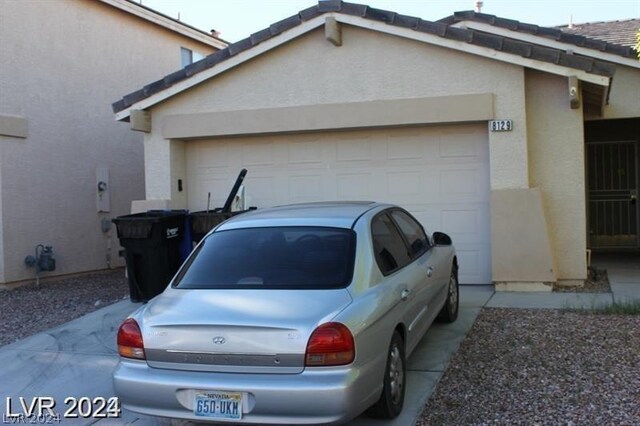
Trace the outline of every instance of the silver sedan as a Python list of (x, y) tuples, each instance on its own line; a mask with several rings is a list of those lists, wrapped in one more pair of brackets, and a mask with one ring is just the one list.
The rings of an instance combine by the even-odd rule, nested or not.
[(119, 364), (114, 373), (115, 390), (125, 408), (143, 414), (201, 421), (296, 424), (339, 423), (365, 412), (375, 417), (394, 418), (402, 411), (406, 379), (406, 360), (435, 319), (452, 323), (458, 314), (458, 262), (449, 236), (439, 232), (429, 235), (410, 214), (398, 206), (368, 202), (339, 202), (284, 206), (242, 214), (219, 225), (198, 245), (165, 291), (126, 319), (118, 331)]

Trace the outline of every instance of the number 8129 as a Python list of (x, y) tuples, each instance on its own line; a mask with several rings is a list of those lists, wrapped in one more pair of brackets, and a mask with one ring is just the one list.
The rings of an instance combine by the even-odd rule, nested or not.
[(512, 120), (493, 120), (489, 122), (490, 126), (490, 130), (493, 132), (500, 132), (509, 131), (513, 130), (513, 125)]

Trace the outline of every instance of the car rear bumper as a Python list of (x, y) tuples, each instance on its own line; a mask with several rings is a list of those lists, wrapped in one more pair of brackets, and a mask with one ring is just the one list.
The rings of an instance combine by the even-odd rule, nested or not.
[(212, 419), (195, 415), (193, 409), (196, 390), (242, 392), (244, 401), (242, 421), (234, 420), (230, 423), (260, 423), (301, 424), (336, 423), (346, 421), (358, 415), (375, 402), (381, 389), (373, 389), (364, 379), (361, 371), (352, 366), (346, 367), (319, 368), (307, 369), (298, 374), (248, 374), (200, 372), (150, 368), (145, 361), (121, 360), (114, 374), (114, 388), (124, 408), (138, 413), (156, 416), (194, 420), (224, 422), (224, 419)]

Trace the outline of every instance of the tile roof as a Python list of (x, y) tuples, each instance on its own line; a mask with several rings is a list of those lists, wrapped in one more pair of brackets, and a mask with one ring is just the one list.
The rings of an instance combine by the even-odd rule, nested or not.
[[(525, 23), (515, 20), (498, 17), (494, 15), (487, 14), (470, 11), (462, 11), (437, 21), (450, 25), (462, 21), (473, 21), (488, 24), (497, 27), (552, 39), (560, 42), (597, 50), (629, 58), (635, 57), (636, 53), (628, 44), (623, 44), (615, 43), (614, 39), (608, 40), (594, 36), (595, 27), (591, 33), (576, 31), (570, 31), (560, 27), (556, 28), (544, 27), (532, 24)], [(604, 32), (604, 27), (600, 32)]]
[[(117, 113), (128, 108), (134, 104), (166, 89), (177, 83), (214, 66), (240, 53), (324, 13), (335, 12), (355, 16), (374, 21), (380, 21), (392, 26), (408, 28), (418, 32), (433, 34), (448, 39), (465, 42), (471, 45), (479, 46), (539, 61), (551, 63), (611, 78), (616, 70), (612, 65), (583, 56), (568, 54), (562, 50), (544, 47), (534, 44), (473, 30), (453, 27), (444, 22), (433, 22), (414, 17), (401, 15), (394, 12), (373, 8), (366, 5), (343, 2), (338, 0), (324, 0), (313, 6), (303, 10), (296, 14), (273, 24), (269, 27), (208, 56), (203, 59), (147, 85), (143, 88), (127, 95), (112, 105), (113, 111)], [(543, 29), (553, 31), (564, 34), (556, 29)], [(566, 35), (572, 37), (581, 37), (573, 35)]]
[(640, 29), (640, 19), (629, 19), (625, 20), (621, 20), (597, 22), (578, 24), (559, 26), (557, 28), (566, 33), (579, 35), (590, 38), (604, 41), (608, 43), (624, 46), (635, 46), (637, 34)]
[(228, 42), (217, 36), (209, 32), (207, 32), (172, 17), (145, 5), (141, 1), (131, 0), (126, 0), (126, 2), (130, 4), (166, 19), (197, 32), (203, 35), (220, 41), (228, 45)]

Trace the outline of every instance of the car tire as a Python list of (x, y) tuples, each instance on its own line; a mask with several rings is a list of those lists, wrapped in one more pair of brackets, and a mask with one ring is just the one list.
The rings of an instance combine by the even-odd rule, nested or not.
[(452, 269), (447, 290), (447, 298), (444, 305), (438, 315), (436, 319), (438, 322), (451, 323), (457, 320), (459, 308), (459, 287), (457, 269), (454, 265)]
[(406, 386), (406, 364), (404, 342), (399, 332), (395, 330), (387, 354), (387, 360), (383, 382), (383, 388), (381, 398), (366, 412), (370, 417), (392, 419), (398, 416), (402, 410), (404, 401)]

